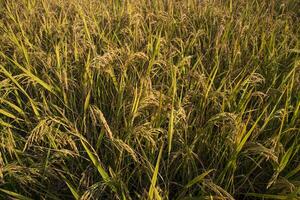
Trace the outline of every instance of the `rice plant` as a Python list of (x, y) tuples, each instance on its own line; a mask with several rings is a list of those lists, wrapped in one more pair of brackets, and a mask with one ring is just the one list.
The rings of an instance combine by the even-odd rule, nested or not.
[(300, 199), (300, 2), (296, 0), (136, 0), (0, 0), (0, 199), (18, 199), (22, 200), (41, 199), (72, 199), (81, 200), (112, 199), (128, 200), (141, 199), (157, 200), (162, 199)]

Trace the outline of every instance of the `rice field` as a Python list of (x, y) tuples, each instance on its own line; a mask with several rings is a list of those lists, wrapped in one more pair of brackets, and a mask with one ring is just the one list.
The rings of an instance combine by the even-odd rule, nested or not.
[(294, 0), (58, 0), (0, 0), (0, 199), (31, 200), (35, 199), (68, 200), (92, 200), (105, 199), (128, 200), (142, 199), (147, 200), (235, 200), (267, 199), (294, 200), (300, 199), (300, 0)]

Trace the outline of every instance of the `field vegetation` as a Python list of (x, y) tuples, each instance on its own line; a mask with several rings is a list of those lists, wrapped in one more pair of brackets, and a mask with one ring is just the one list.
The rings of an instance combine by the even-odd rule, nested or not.
[(78, 200), (115, 199), (125, 200), (138, 199), (192, 199), (282, 199), (292, 200), (300, 199), (300, 0), (85, 0), (0, 0), (0, 199), (18, 199), (22, 200), (39, 199), (74, 199)]

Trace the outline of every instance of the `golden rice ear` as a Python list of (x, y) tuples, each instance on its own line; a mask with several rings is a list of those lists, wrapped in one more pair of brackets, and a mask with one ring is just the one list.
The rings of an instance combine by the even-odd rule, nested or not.
[(102, 112), (98, 107), (94, 106), (91, 107), (91, 112), (95, 114), (92, 114), (97, 117), (100, 123), (102, 123), (103, 126), (107, 134), (107, 137), (111, 140), (113, 140), (114, 137), (112, 132)]

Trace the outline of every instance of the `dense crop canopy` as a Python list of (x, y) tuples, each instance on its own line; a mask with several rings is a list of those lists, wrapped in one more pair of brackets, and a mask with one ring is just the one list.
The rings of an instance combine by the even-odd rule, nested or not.
[(300, 199), (300, 2), (296, 0), (71, 0), (0, 0), (0, 199), (123, 199)]

